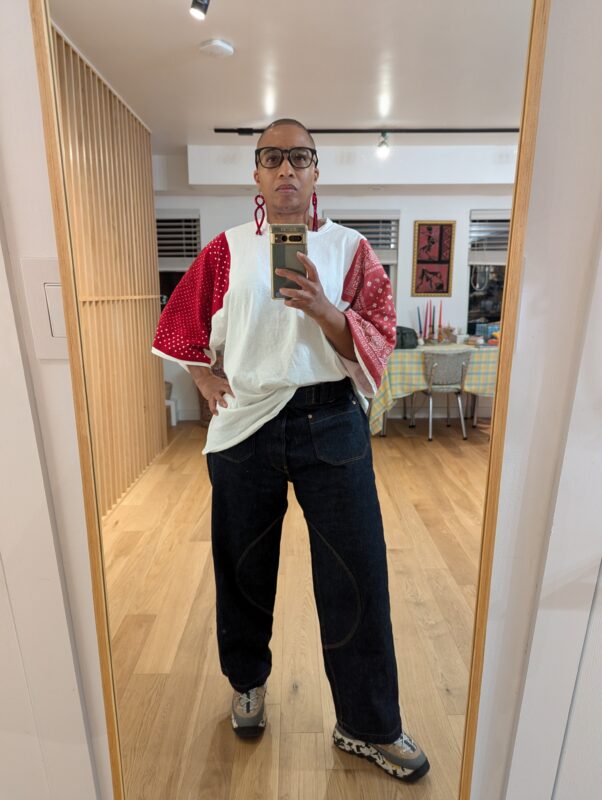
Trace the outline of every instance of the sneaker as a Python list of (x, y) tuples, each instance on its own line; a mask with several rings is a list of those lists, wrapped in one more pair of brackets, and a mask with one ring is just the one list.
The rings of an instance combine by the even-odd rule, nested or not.
[(236, 734), (243, 738), (253, 738), (261, 735), (266, 725), (265, 705), (266, 683), (261, 686), (255, 687), (243, 693), (234, 690), (232, 702), (232, 726)]
[(416, 742), (404, 731), (395, 742), (388, 744), (378, 744), (368, 743), (355, 738), (349, 734), (337, 723), (333, 732), (333, 740), (335, 745), (346, 752), (370, 760), (394, 777), (405, 782), (414, 782), (424, 776), (430, 769), (429, 761)]

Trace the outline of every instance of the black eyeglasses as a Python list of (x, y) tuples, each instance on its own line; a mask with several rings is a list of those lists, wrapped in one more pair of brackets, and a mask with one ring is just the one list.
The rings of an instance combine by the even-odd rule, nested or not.
[(263, 147), (255, 150), (255, 160), (256, 166), (259, 164), (265, 168), (271, 169), (278, 168), (286, 158), (294, 169), (302, 169), (307, 168), (313, 163), (317, 166), (318, 160), (316, 150), (308, 147), (296, 147), (289, 149), (283, 149), (275, 147)]

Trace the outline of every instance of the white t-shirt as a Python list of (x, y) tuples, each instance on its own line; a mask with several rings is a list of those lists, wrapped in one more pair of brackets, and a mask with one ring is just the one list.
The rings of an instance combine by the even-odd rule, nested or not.
[(204, 248), (174, 291), (161, 316), (151, 352), (178, 362), (183, 366), (213, 364), (219, 351), (223, 352), (223, 367), (234, 394), (224, 394), (228, 407), (217, 406), (218, 414), (210, 420), (204, 454), (225, 449), (242, 441), (279, 413), (300, 386), (340, 380), (349, 375), (364, 411), (379, 386), (389, 353), (395, 345), (396, 321), (390, 281), (366, 239), (357, 232), (327, 220), (317, 232), (308, 231), (308, 256), (316, 266), (326, 298), (345, 314), (351, 331), (357, 362), (344, 358), (334, 349), (317, 322), (298, 309), (286, 306), (283, 299), (272, 299), (268, 225), (258, 236), (253, 222), (223, 232)]

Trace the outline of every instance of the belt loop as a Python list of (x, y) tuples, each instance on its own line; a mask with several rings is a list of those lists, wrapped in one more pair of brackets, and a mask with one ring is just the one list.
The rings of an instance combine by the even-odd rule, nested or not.
[(306, 396), (306, 401), (307, 405), (316, 405), (315, 395), (316, 385), (314, 384), (307, 387)]

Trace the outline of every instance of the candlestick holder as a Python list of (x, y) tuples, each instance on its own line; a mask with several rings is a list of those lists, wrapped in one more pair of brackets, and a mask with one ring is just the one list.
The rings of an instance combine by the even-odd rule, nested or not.
[(443, 327), (440, 333), (441, 339), (444, 343), (453, 343), (455, 340), (455, 333), (456, 329), (451, 325), (443, 326)]

